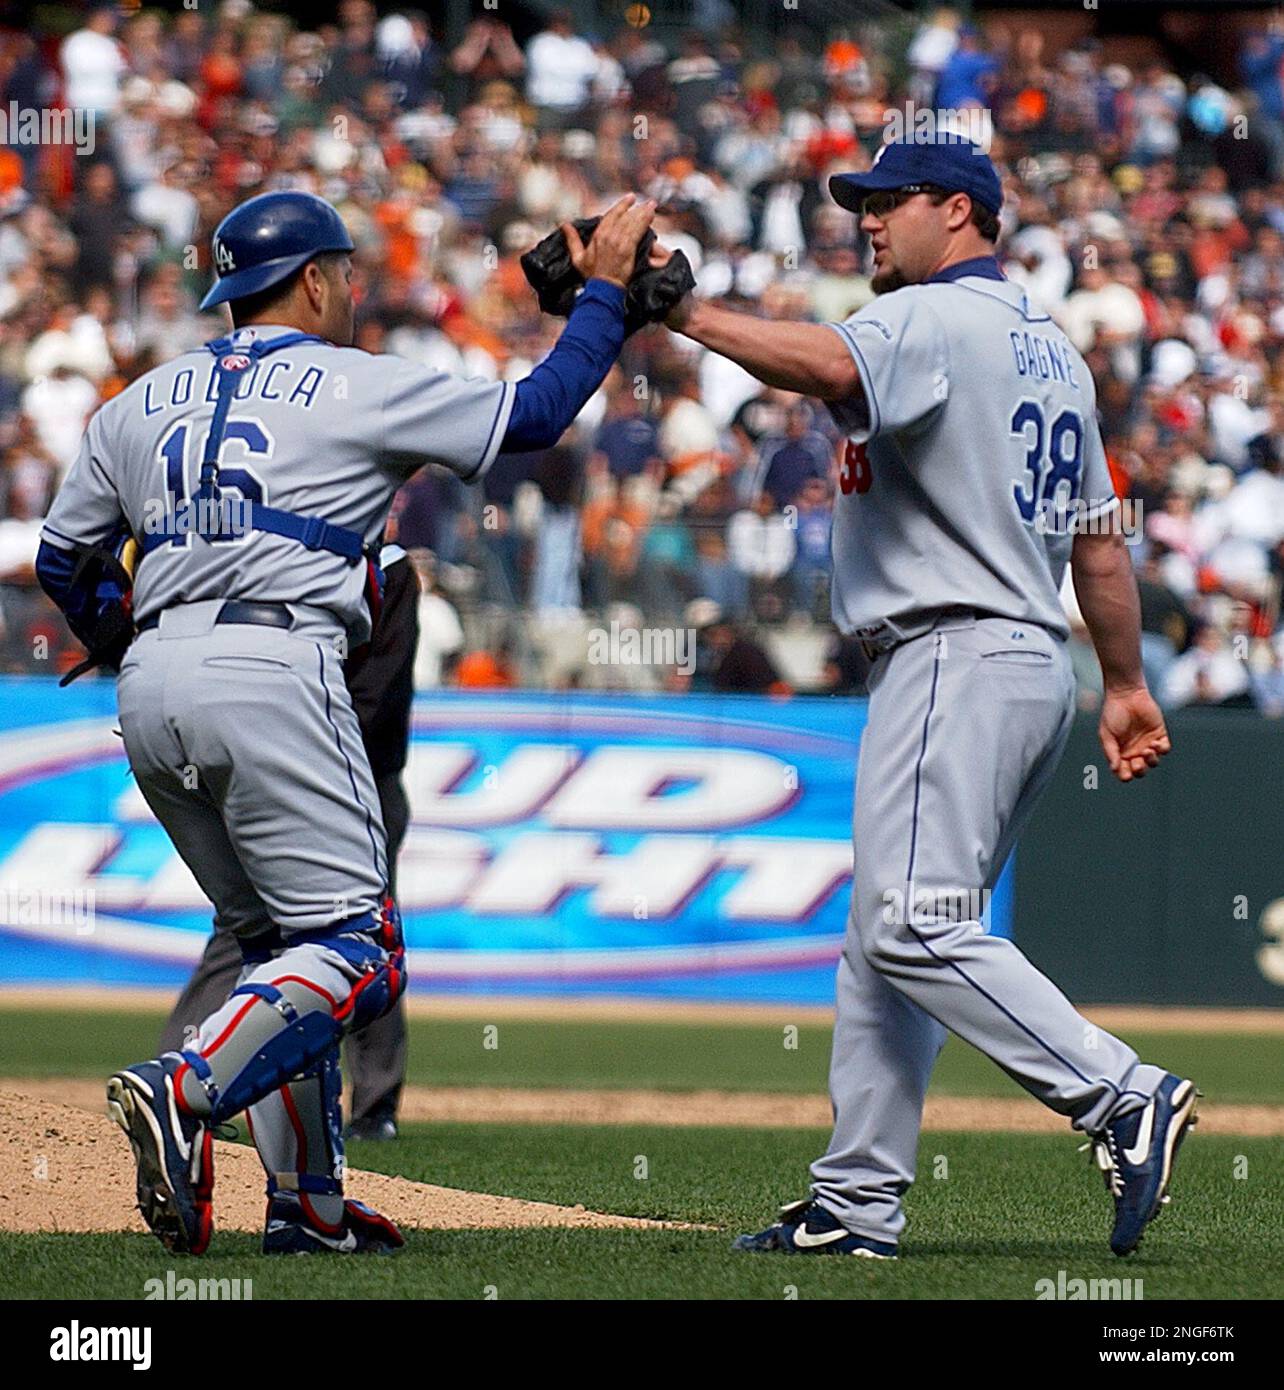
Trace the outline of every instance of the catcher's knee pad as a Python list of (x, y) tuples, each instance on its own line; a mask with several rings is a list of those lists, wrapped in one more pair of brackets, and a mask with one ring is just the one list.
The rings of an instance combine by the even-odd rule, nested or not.
[(325, 945), (338, 954), (359, 975), (347, 999), (335, 1012), (335, 1016), (345, 1031), (356, 1031), (369, 1025), (393, 1008), (406, 986), (405, 950), (400, 915), (394, 900), (387, 896), (378, 913), (368, 913), (343, 924), (336, 932), (325, 934)]
[(336, 1044), (343, 1027), (326, 1003), (318, 999), (318, 1007), (300, 1011), (275, 984), (249, 980), (232, 991), (230, 1001), (242, 996), (256, 997), (271, 1005), (285, 1026), (274, 1023), (272, 1031), (260, 1039), (248, 1059), (222, 1087), (218, 1085), (210, 1061), (194, 1050), (183, 1050), (182, 1055), (203, 1090), (209, 1103), (211, 1123), (228, 1119), (310, 1067)]
[(365, 1027), (391, 1009), (405, 988), (404, 950), (399, 916), (390, 898), (378, 912), (369, 912), (322, 932), (293, 935), (284, 951), (235, 988), (226, 1005), (203, 1023), (200, 1046), (182, 1053), (187, 1066), (180, 1076), (186, 1102), (198, 1113), (207, 1113), (215, 1123), (240, 1111), (315, 1064), (344, 1032)]

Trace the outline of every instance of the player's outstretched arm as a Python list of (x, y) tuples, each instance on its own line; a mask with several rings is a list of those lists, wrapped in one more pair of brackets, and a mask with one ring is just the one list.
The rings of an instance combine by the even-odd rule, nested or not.
[(830, 400), (850, 401), (861, 393), (859, 376), (850, 352), (837, 333), (826, 325), (761, 319), (687, 296), (666, 320), (666, 325), (740, 365), (766, 385)]
[(608, 210), (586, 248), (570, 224), (563, 226), (574, 265), (587, 282), (557, 343), (546, 359), (516, 385), (514, 402), (502, 443), (503, 451), (518, 452), (553, 446), (604, 379), (623, 346), (625, 295), (638, 243), (654, 218), (655, 202), (637, 203), (630, 193)]
[(1073, 544), (1071, 566), (1075, 592), (1103, 672), (1104, 694), (1098, 734), (1112, 773), (1123, 783), (1144, 776), (1172, 746), (1161, 711), (1147, 689), (1140, 658), (1140, 604), (1135, 579), (1123, 535), (1114, 529), (1104, 534), (1077, 533)]
[[(851, 401), (861, 394), (860, 378), (849, 350), (832, 328), (820, 324), (766, 320), (720, 307), (686, 295), (665, 320), (667, 327), (738, 363), (766, 385), (830, 400)], [(655, 242), (649, 257), (651, 265), (663, 265), (672, 252)]]

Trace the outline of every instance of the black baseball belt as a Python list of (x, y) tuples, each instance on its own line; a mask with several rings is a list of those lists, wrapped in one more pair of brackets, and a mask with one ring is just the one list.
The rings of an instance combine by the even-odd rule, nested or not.
[(851, 634), (859, 642), (866, 657), (871, 663), (880, 656), (907, 642), (925, 635), (944, 622), (974, 620), (1000, 616), (989, 611), (967, 606), (951, 606), (915, 616), (898, 624), (889, 620), (866, 625), (855, 629)]
[[(232, 599), (223, 602), (214, 620), (215, 625), (234, 624), (256, 625), (290, 630), (294, 624), (294, 618), (288, 606), (282, 603), (260, 602)], [(136, 625), (139, 633), (154, 629), (159, 625), (161, 614), (155, 614)]]

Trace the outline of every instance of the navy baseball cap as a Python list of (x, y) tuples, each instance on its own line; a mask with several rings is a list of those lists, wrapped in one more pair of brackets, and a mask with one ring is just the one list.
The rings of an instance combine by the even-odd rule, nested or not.
[(829, 179), (829, 191), (839, 205), (859, 214), (864, 195), (877, 190), (894, 190), (912, 184), (931, 184), (951, 192), (963, 192), (997, 215), (1004, 200), (999, 176), (987, 153), (978, 145), (964, 136), (951, 132), (937, 132), (932, 142), (902, 141), (884, 144), (877, 153), (869, 171), (834, 175)]

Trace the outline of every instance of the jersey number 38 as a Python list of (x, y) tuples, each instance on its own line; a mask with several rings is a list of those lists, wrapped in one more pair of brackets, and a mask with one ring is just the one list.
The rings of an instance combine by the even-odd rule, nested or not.
[(872, 470), (865, 445), (847, 440), (839, 467), (838, 477), (840, 489), (845, 496), (854, 492), (863, 494), (869, 490), (872, 482)]
[(1025, 398), (1017, 405), (1010, 422), (1011, 435), (1020, 437), (1026, 445), (1025, 467), (1028, 476), (1012, 485), (1017, 508), (1025, 522), (1033, 523), (1037, 516), (1046, 521), (1051, 513), (1069, 508), (1080, 494), (1084, 447), (1084, 425), (1081, 416), (1071, 408), (1062, 409), (1048, 426), (1041, 404)]

